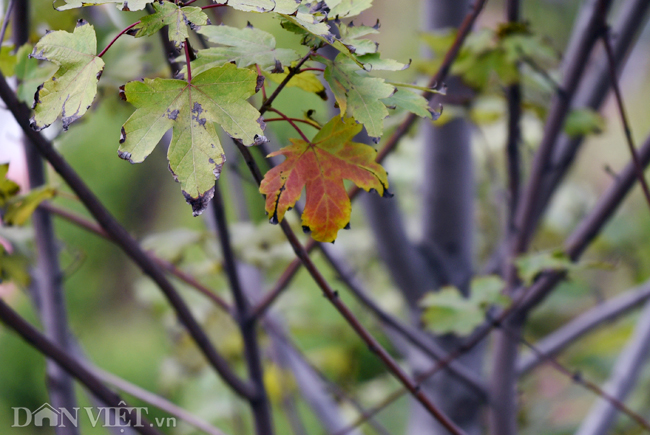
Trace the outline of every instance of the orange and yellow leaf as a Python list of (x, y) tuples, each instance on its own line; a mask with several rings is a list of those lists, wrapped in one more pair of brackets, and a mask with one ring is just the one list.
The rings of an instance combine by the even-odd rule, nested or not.
[(302, 216), (302, 226), (308, 229), (315, 240), (323, 242), (331, 242), (335, 240), (338, 230), (342, 229), (349, 223), (351, 208), (350, 200), (345, 189), (343, 180), (347, 179), (366, 191), (375, 190), (383, 196), (388, 186), (387, 174), (383, 167), (375, 161), (376, 150), (369, 145), (352, 142), (353, 137), (361, 131), (362, 127), (352, 118), (343, 119), (337, 115), (323, 127), (310, 143), (303, 140), (291, 139), (293, 144), (271, 154), (270, 156), (284, 155), (286, 159), (283, 163), (268, 171), (260, 187), (260, 192), (266, 195), (266, 209), (272, 223), (278, 223), (301, 196), (302, 190), (306, 188), (306, 204)]

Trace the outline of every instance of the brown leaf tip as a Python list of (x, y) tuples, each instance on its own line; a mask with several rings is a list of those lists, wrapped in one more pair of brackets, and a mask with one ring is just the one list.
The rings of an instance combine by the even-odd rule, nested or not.
[(182, 191), (187, 203), (191, 205), (194, 217), (201, 215), (208, 205), (210, 201), (214, 195), (215, 188), (214, 186), (196, 198), (195, 198), (186, 192)]
[(128, 152), (120, 150), (118, 150), (118, 157), (122, 159), (131, 162), (129, 163), (134, 163), (132, 160), (132, 154)]
[(121, 85), (119, 88), (119, 98), (124, 101), (127, 101), (127, 99), (125, 91), (125, 85)]

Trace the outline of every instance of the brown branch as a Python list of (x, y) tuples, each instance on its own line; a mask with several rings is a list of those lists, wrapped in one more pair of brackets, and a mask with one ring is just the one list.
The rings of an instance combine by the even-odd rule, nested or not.
[[(195, 278), (182, 270), (172, 263), (157, 256), (151, 251), (146, 252), (152, 260), (168, 272), (195, 289), (210, 299), (223, 310), (232, 314), (232, 306), (227, 302), (212, 290), (206, 286), (202, 284)], [(68, 210), (58, 207), (48, 202), (44, 202), (41, 206), (50, 212), (73, 224), (93, 233), (111, 242), (116, 242), (97, 224)]]

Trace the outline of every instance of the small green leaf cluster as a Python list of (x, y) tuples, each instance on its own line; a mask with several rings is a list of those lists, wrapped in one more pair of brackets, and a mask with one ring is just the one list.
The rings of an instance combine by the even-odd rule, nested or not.
[(511, 300), (502, 294), (505, 284), (502, 279), (497, 276), (484, 276), (475, 278), (471, 281), (469, 297), (465, 298), (459, 290), (453, 286), (442, 287), (438, 292), (427, 293), (420, 301), (420, 306), (423, 310), (421, 319), (426, 328), (438, 334), (446, 334), (453, 333), (459, 335), (468, 335), (478, 326), (484, 323), (487, 311), (494, 306), (506, 307)]

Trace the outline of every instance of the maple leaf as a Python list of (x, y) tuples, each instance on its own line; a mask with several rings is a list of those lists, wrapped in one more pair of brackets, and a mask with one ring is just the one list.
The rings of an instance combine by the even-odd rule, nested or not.
[(56, 65), (48, 63), (39, 65), (37, 60), (30, 58), (29, 54), (32, 52), (33, 48), (30, 44), (25, 44), (18, 49), (16, 56), (15, 74), (20, 83), (17, 90), (17, 95), (20, 100), (32, 106), (35, 92), (38, 86), (54, 75), (58, 68)]
[(390, 97), (395, 91), (394, 87), (386, 83), (384, 79), (370, 77), (352, 61), (340, 53), (333, 61), (319, 58), (326, 66), (324, 77), (329, 84), (340, 108), (341, 116), (348, 115), (355, 118), (365, 126), (369, 136), (379, 138), (383, 132), (383, 120), (389, 115), (385, 104), (380, 100)]
[(30, 121), (31, 127), (38, 131), (51, 125), (61, 113), (64, 130), (67, 130), (70, 124), (82, 116), (90, 107), (97, 92), (97, 84), (104, 68), (104, 61), (96, 55), (97, 44), (94, 27), (83, 20), (79, 20), (73, 33), (62, 31), (56, 31), (46, 34), (34, 47), (31, 57), (41, 60), (48, 60), (59, 66), (57, 72), (47, 81), (39, 86), (34, 97), (34, 114)]
[[(327, 100), (327, 95), (325, 91), (325, 88), (316, 75), (308, 71), (306, 71), (294, 75), (285, 86), (286, 88), (291, 87), (297, 87), (311, 93), (314, 93), (324, 100)], [(272, 81), (278, 84), (282, 83), (289, 73), (289, 69), (287, 68), (281, 73), (265, 73), (265, 76), (269, 78)]]
[(240, 68), (256, 64), (263, 70), (283, 71), (283, 65), (287, 65), (301, 57), (296, 51), (290, 49), (276, 48), (276, 39), (269, 33), (249, 26), (241, 29), (222, 25), (220, 26), (211, 26), (199, 29), (199, 33), (203, 34), (211, 42), (223, 45), (223, 47), (214, 47), (198, 51), (198, 59), (192, 63), (202, 68), (221, 65), (227, 62), (235, 62)]
[(372, 6), (372, 0), (325, 0), (330, 9), (328, 16), (330, 19), (341, 18), (346, 18), (358, 15)]
[(352, 22), (347, 25), (340, 25), (339, 28), (341, 42), (347, 46), (352, 52), (358, 56), (377, 52), (378, 48), (378, 43), (372, 41), (367, 39), (358, 39), (371, 34), (378, 34), (379, 24), (378, 20), (376, 25), (372, 27), (366, 26), (355, 26), (353, 22)]
[(438, 113), (432, 114), (430, 109), (428, 100), (420, 95), (406, 90), (397, 90), (394, 94), (389, 97), (382, 100), (382, 101), (386, 106), (400, 110), (405, 110), (413, 113), (418, 116), (425, 118), (433, 118), (435, 114), (436, 120), (439, 115)]
[(117, 8), (123, 11), (136, 11), (144, 9), (147, 4), (156, 0), (65, 0), (65, 4), (54, 9), (60, 11), (87, 6), (92, 6), (110, 3), (115, 4)]
[(180, 47), (188, 36), (187, 25), (193, 28), (209, 24), (208, 16), (198, 7), (180, 7), (170, 2), (164, 2), (162, 3), (154, 3), (155, 13), (142, 17), (141, 22), (132, 29), (129, 33), (136, 37), (149, 36), (155, 34), (165, 26), (168, 26), (169, 39), (174, 42), (176, 46)]
[(191, 83), (181, 80), (160, 78), (129, 82), (123, 88), (122, 97), (137, 108), (123, 126), (118, 155), (132, 163), (142, 162), (153, 150), (167, 130), (174, 129), (168, 152), (169, 168), (181, 187), (187, 202), (191, 205), (195, 216), (203, 212), (214, 193), (214, 182), (219, 176), (225, 157), (214, 123), (218, 123), (231, 137), (242, 141), (245, 145), (258, 144), (265, 141), (259, 120), (261, 114), (245, 100), (256, 93), (257, 74), (251, 70), (238, 68), (231, 63), (205, 71), (193, 77)]
[(283, 220), (285, 214), (298, 200), (304, 187), (306, 191), (306, 204), (302, 216), (303, 228), (308, 229), (315, 240), (323, 242), (330, 242), (335, 240), (338, 230), (343, 229), (349, 223), (351, 206), (343, 181), (346, 178), (367, 191), (374, 189), (381, 195), (385, 193), (388, 186), (387, 174), (381, 165), (375, 162), (376, 150), (368, 145), (352, 142), (352, 138), (361, 131), (362, 127), (352, 118), (342, 119), (336, 115), (316, 134), (311, 143), (301, 140), (291, 139), (292, 144), (269, 155), (269, 157), (281, 155), (286, 157), (285, 161), (267, 172), (260, 186), (260, 192), (266, 196), (266, 209), (272, 223), (277, 223)]
[(247, 12), (268, 12), (273, 10), (275, 6), (275, 0), (216, 0), (215, 3), (220, 4), (224, 4), (229, 6), (235, 9)]

